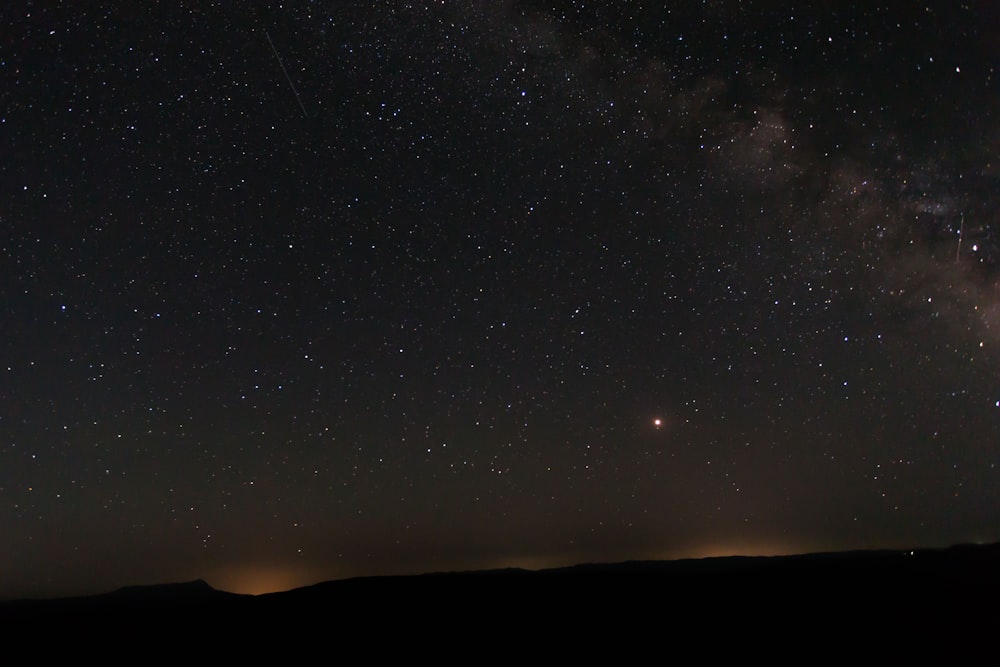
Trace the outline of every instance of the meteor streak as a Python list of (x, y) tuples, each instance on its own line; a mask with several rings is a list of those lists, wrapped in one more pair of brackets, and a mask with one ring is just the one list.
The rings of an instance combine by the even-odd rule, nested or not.
[(304, 117), (308, 118), (308, 114), (304, 106), (297, 90), (269, 34), (265, 28), (263, 31), (272, 51), (276, 58), (286, 79), (288, 82), (303, 113)]

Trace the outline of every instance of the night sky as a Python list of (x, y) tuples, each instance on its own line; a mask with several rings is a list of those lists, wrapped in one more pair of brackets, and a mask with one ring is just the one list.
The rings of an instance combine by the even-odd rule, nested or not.
[(0, 15), (0, 598), (100, 592), (126, 585), (202, 579), (226, 591), (261, 592), (356, 575), (864, 548), (923, 547), (1000, 540), (1000, 11), (993, 2), (583, 2), (496, 1), (70, 2), (14, 0)]

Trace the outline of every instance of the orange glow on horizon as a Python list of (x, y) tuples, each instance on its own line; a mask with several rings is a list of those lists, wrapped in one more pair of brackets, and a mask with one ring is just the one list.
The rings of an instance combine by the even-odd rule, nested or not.
[(714, 558), (740, 556), (781, 556), (808, 553), (810, 549), (797, 548), (791, 544), (776, 542), (760, 542), (756, 543), (744, 542), (736, 542), (732, 543), (706, 544), (681, 550), (663, 559), (676, 560)]
[(209, 582), (214, 588), (235, 593), (255, 595), (285, 591), (313, 584), (324, 579), (305, 568), (284, 567), (276, 566), (236, 566), (218, 570), (209, 578)]
[(286, 591), (323, 582), (366, 576), (398, 576), (453, 571), (469, 571), (512, 568), (519, 568), (533, 571), (589, 563), (615, 563), (633, 560), (651, 560), (668, 561), (739, 556), (771, 556), (800, 554), (815, 551), (778, 540), (770, 541), (735, 540), (731, 542), (703, 543), (665, 550), (659, 549), (641, 549), (590, 554), (585, 551), (484, 558), (447, 562), (441, 560), (421, 565), (412, 562), (408, 567), (397, 567), (351, 570), (302, 564), (285, 566), (276, 564), (238, 565), (218, 569), (207, 577), (208, 582), (217, 589), (235, 593), (255, 595)]

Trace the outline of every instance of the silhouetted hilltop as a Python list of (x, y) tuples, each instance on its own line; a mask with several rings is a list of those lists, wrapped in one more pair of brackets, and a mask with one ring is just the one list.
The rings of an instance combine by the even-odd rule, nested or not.
[(444, 631), (483, 638), (497, 632), (549, 640), (568, 632), (606, 639), (698, 630), (754, 632), (834, 632), (901, 631), (918, 634), (977, 636), (1000, 629), (1000, 545), (965, 545), (941, 550), (869, 551), (772, 557), (731, 557), (669, 561), (633, 561), (614, 564), (587, 564), (536, 571), (514, 569), (358, 578), (325, 582), (285, 592), (256, 596), (238, 595), (215, 590), (204, 581), (124, 588), (104, 595), (48, 601), (19, 601), (0, 604), (0, 619), (9, 629), (21, 622), (49, 627), (138, 628), (144, 633), (166, 632), (188, 639), (205, 636), (222, 622), (256, 638), (276, 641), (289, 636), (312, 642), (334, 629), (346, 639), (379, 630), (385, 636), (431, 637)]
[(202, 579), (191, 582), (128, 586), (106, 593), (87, 596), (34, 600), (18, 600), (0, 603), (0, 620), (71, 620), (85, 622), (105, 616), (203, 611), (252, 597), (215, 589)]
[(191, 582), (150, 585), (127, 586), (110, 593), (100, 596), (107, 600), (126, 601), (134, 600), (149, 601), (202, 601), (215, 598), (236, 595), (228, 592), (216, 590), (205, 581), (200, 579)]

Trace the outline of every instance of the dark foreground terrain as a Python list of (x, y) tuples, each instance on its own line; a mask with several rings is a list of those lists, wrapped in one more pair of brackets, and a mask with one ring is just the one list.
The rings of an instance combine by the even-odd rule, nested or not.
[(706, 656), (752, 644), (756, 652), (802, 650), (813, 656), (875, 641), (891, 651), (919, 652), (921, 645), (988, 646), (1000, 639), (1000, 544), (938, 550), (861, 552), (778, 557), (740, 557), (664, 562), (631, 562), (536, 571), (508, 570), (366, 578), (327, 582), (282, 593), (248, 597), (215, 590), (203, 582), (128, 588), (100, 596), (42, 601), (25, 600), (0, 603), (0, 628), (7, 643), (33, 637), (72, 638), (80, 648), (131, 646), (134, 642), (167, 650), (183, 647), (226, 646), (245, 651), (257, 647), (323, 647), (329, 651), (362, 650), (371, 658), (436, 652), (450, 654), (472, 644), (504, 652), (539, 649), (585, 656), (589, 649), (628, 651), (636, 647), (699, 650)]

